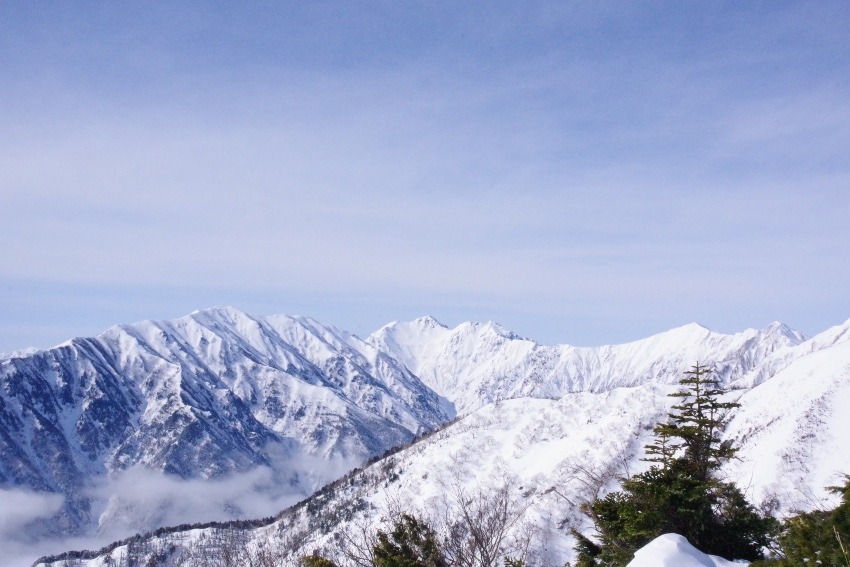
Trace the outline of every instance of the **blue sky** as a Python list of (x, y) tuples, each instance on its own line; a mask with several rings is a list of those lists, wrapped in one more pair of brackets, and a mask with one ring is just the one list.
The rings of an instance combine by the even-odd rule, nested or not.
[(542, 342), (593, 345), (638, 339), (694, 320), (725, 333), (780, 320), (810, 335), (850, 318), (850, 33), (850, 3), (770, 2), (338, 2), (2, 3), (0, 16), (0, 351), (50, 346), (72, 337), (93, 335), (116, 323), (177, 317), (211, 305), (232, 305), (254, 314), (302, 314), (365, 335), (386, 322), (431, 314), (446, 323), (490, 319)]

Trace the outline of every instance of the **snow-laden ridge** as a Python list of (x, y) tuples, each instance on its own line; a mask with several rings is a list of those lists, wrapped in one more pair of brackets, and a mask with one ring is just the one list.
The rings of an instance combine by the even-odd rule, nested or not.
[(397, 361), (350, 334), (320, 324), (306, 317), (252, 317), (233, 308), (214, 308), (171, 321), (150, 321), (112, 327), (97, 337), (73, 339), (54, 348), (0, 362), (0, 485), (64, 493), (69, 497), (64, 525), (52, 528), (64, 530), (91, 522), (91, 503), (82, 495), (95, 479), (140, 466), (184, 478), (212, 478), (268, 466), (283, 475), (282, 484), (301, 485), (305, 473), (329, 481), (311, 460), (306, 470), (299, 468), (304, 455), (322, 460), (349, 461), (349, 467), (449, 420), (446, 404)]
[[(395, 506), (428, 517), (439, 517), (457, 490), (486, 495), (507, 484), (528, 508), (526, 517), (535, 528), (535, 547), (543, 564), (559, 564), (574, 560), (569, 528), (574, 527), (589, 534), (588, 520), (577, 510), (577, 504), (616, 487), (616, 476), (644, 470), (643, 445), (651, 439), (651, 427), (666, 415), (676, 400), (667, 395), (678, 387), (657, 381), (597, 392), (573, 392), (556, 399), (515, 399), (484, 405), (434, 434), (328, 487), (300, 506), (287, 509), (271, 524), (254, 529), (220, 528), (217, 537), (230, 533), (249, 548), (275, 549), (291, 560), (314, 551), (330, 555), (338, 552), (338, 534), (355, 533), (362, 525), (383, 526)], [(725, 437), (736, 440), (740, 457), (724, 466), (723, 475), (738, 484), (754, 503), (781, 515), (800, 508), (835, 505), (835, 500), (822, 489), (838, 480), (838, 473), (850, 470), (846, 409), (850, 396), (850, 340), (842, 340), (811, 352), (812, 345), (830, 343), (829, 334), (795, 346), (802, 354), (775, 376), (751, 388), (729, 393), (742, 405), (731, 414)], [(151, 550), (176, 545), (175, 553), (213, 541), (212, 530), (196, 530), (152, 537), (147, 541)], [(102, 567), (138, 552), (123, 545), (80, 563), (86, 567)], [(665, 549), (655, 550), (666, 556), (681, 553), (697, 560), (706, 558), (679, 542), (667, 540)], [(149, 556), (135, 555), (141, 561)]]
[(715, 333), (695, 322), (642, 340), (624, 344), (596, 347), (576, 347), (568, 345), (546, 346), (517, 336), (492, 323), (482, 324), (464, 323), (451, 330), (428, 317), (408, 323), (391, 323), (372, 334), (366, 341), (384, 351), (389, 352), (416, 374), (430, 387), (453, 402), (459, 414), (472, 411), (486, 403), (518, 397), (557, 398), (569, 392), (586, 391), (602, 391), (623, 386), (632, 386), (650, 381), (672, 383), (678, 380), (681, 371), (697, 361), (710, 362), (724, 382), (733, 387), (747, 387), (758, 383), (783, 364), (779, 360), (766, 372), (759, 373), (763, 362), (805, 342), (805, 337), (778, 322), (761, 330), (750, 329), (733, 335)]
[[(549, 510), (548, 526), (581, 521), (559, 492), (574, 502), (586, 496), (574, 482), (575, 463), (603, 471), (640, 468), (639, 453), (653, 425), (666, 414), (671, 403), (666, 394), (695, 361), (711, 365), (742, 404), (728, 430), (749, 457), (727, 473), (745, 485), (756, 500), (784, 511), (799, 503), (777, 477), (760, 477), (755, 468), (763, 447), (787, 465), (784, 476), (813, 490), (845, 463), (831, 396), (843, 400), (843, 362), (850, 339), (850, 320), (809, 339), (779, 323), (726, 336), (693, 323), (639, 341), (602, 347), (544, 346), (493, 323), (464, 323), (450, 330), (432, 317), (387, 324), (365, 340), (305, 317), (253, 317), (231, 308), (214, 308), (174, 320), (115, 326), (96, 338), (74, 340), (27, 357), (0, 362), (0, 487), (16, 485), (75, 494), (94, 478), (117, 478), (142, 466), (188, 478), (220, 478), (265, 467), (275, 472), (270, 486), (293, 485), (302, 496), (318, 483), (340, 473), (339, 459), (351, 466), (460, 415), (458, 422), (395, 456), (392, 463), (402, 463), (392, 490), (423, 507), (457, 474), (469, 486), (501, 478), (518, 478), (537, 515)], [(768, 387), (778, 378), (780, 384), (799, 384), (804, 389), (791, 433), (782, 431), (783, 420), (775, 416), (787, 387)], [(366, 510), (379, 510), (388, 496), (386, 476), (372, 486)], [(570, 555), (562, 529), (552, 529), (553, 558)], [(812, 428), (819, 428), (815, 445), (803, 456), (795, 447)], [(79, 504), (69, 521), (84, 522), (102, 512)], [(110, 501), (105, 513), (112, 519), (128, 510), (127, 502)], [(338, 496), (344, 509), (363, 492)], [(825, 446), (838, 458), (824, 460)], [(325, 542), (317, 533), (308, 541)]]

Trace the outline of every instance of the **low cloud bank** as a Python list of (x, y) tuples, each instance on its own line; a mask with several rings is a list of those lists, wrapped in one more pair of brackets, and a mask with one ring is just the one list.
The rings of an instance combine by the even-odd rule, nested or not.
[(324, 484), (337, 478), (359, 463), (348, 459), (321, 459), (304, 455), (286, 458), (285, 466), (259, 467), (248, 472), (211, 480), (186, 480), (141, 467), (134, 467), (117, 475), (91, 491), (90, 496), (97, 507), (95, 511), (98, 518), (97, 534), (115, 539), (134, 532), (187, 523), (261, 518), (271, 516), (307, 497)]
[(13, 538), (24, 534), (19, 533), (32, 521), (40, 518), (49, 517), (57, 513), (60, 509), (64, 501), (63, 496), (54, 493), (36, 492), (20, 489), (0, 489), (0, 527), (0, 537), (7, 538)]
[(60, 514), (64, 499), (61, 495), (20, 490), (0, 490), (0, 549), (4, 550), (0, 559), (0, 567), (18, 567), (31, 564), (40, 556), (81, 549), (98, 549), (113, 541), (161, 527), (192, 523), (268, 517), (305, 498), (319, 488), (360, 464), (360, 460), (337, 458), (325, 459), (302, 454), (281, 456), (271, 467), (258, 467), (247, 472), (213, 480), (183, 479), (141, 467), (135, 467), (122, 472), (89, 489), (86, 494), (92, 503), (93, 521), (86, 537), (36, 539), (25, 530), (28, 523)]
[(37, 492), (21, 489), (0, 489), (0, 567), (17, 567), (30, 564), (34, 561), (32, 536), (28, 532), (28, 528), (36, 521), (50, 517), (59, 512), (64, 502), (64, 497), (58, 494), (43, 492)]

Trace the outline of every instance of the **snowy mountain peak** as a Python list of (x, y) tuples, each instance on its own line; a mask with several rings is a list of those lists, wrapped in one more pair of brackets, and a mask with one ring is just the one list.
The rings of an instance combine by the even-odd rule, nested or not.
[(484, 336), (490, 335), (509, 340), (524, 340), (520, 336), (506, 328), (500, 324), (492, 321), (488, 321), (484, 323), (467, 322), (461, 324), (453, 331), (458, 334), (476, 334)]
[[(567, 345), (545, 346), (523, 338), (495, 323), (464, 322), (453, 329), (424, 328), (412, 323), (395, 323), (382, 328), (367, 340), (376, 347), (391, 354), (440, 395), (453, 402), (459, 415), (471, 412), (490, 402), (520, 397), (556, 398), (575, 391), (603, 391), (650, 382), (675, 383), (683, 372), (698, 362), (716, 367), (720, 379), (729, 383), (747, 378), (744, 383), (752, 385), (764, 379), (769, 373), (751, 374), (752, 370), (773, 353), (800, 344), (802, 335), (778, 323), (762, 333), (753, 329), (730, 335), (715, 332), (697, 323), (692, 323), (643, 339), (629, 343), (591, 348), (578, 348)], [(786, 363), (779, 357), (776, 368)]]
[(713, 331), (706, 326), (698, 322), (691, 322), (681, 326), (672, 330), (672, 331), (681, 330), (685, 330), (689, 332), (704, 333)]
[(215, 320), (228, 323), (235, 323), (252, 318), (248, 314), (232, 306), (216, 306), (206, 309), (198, 310), (182, 319), (205, 320)]
[(652, 336), (644, 340), (662, 340), (669, 341), (673, 340), (677, 341), (688, 342), (702, 341), (711, 336), (721, 336), (721, 333), (717, 333), (697, 322), (692, 322)]
[[(573, 501), (586, 498), (575, 478), (575, 465), (614, 473), (619, 466), (641, 467), (641, 451), (653, 426), (669, 411), (673, 386), (696, 361), (709, 365), (740, 401), (725, 432), (740, 448), (741, 459), (728, 467), (730, 477), (754, 483), (756, 504), (777, 495), (784, 510), (802, 506), (803, 486), (816, 490), (832, 482), (827, 476), (850, 466), (844, 433), (850, 425), (843, 410), (850, 402), (850, 321), (809, 339), (779, 323), (734, 334), (714, 333), (696, 322), (631, 343), (590, 348), (546, 346), (521, 338), (495, 323), (464, 323), (450, 330), (431, 317), (386, 325), (364, 340), (306, 317), (252, 317), (232, 308), (212, 308), (175, 320), (122, 325), (94, 338), (76, 339), (58, 348), (0, 362), (0, 485), (65, 493), (70, 503), (64, 521), (85, 523), (99, 506), (82, 506), (79, 496), (98, 484), (144, 467), (191, 479), (270, 471), (273, 490), (302, 490), (303, 497), (329, 476), (361, 463), (366, 458), (458, 417), (454, 424), (362, 472), (365, 485), (347, 483), (323, 494), (315, 504), (292, 509), (291, 514), (319, 513), (334, 498), (355, 498), (338, 509), (357, 510), (364, 522), (371, 522), (386, 488), (425, 508), (434, 504), (443, 481), (457, 480), (472, 486), (510, 477), (520, 481), (532, 505), (549, 517), (583, 520), (552, 487), (563, 487)], [(113, 525), (128, 505), (108, 505), (100, 525)], [(155, 509), (139, 521), (159, 518)], [(344, 517), (330, 509), (324, 519)], [(312, 532), (319, 542), (328, 531)]]
[(25, 347), (27, 348), (17, 350), (7, 353), (0, 353), (0, 360), (5, 359), (16, 358), (20, 358), (28, 356), (33, 354), (39, 352), (40, 349), (36, 347)]
[(231, 318), (235, 317), (246, 316), (244, 312), (230, 305), (217, 305), (202, 309), (193, 311), (188, 317), (190, 317), (201, 314), (229, 317)]
[(371, 334), (369, 338), (391, 335), (416, 335), (418, 336), (439, 334), (443, 331), (449, 331), (448, 327), (429, 314), (410, 321), (392, 321)]
[(315, 476), (311, 459), (349, 463), (353, 465), (442, 424), (454, 414), (448, 405), (399, 362), (347, 333), (325, 327), (309, 318), (277, 317), (252, 317), (232, 307), (216, 307), (176, 319), (115, 326), (94, 338), (77, 338), (51, 349), (0, 362), (0, 487), (12, 485), (67, 494), (65, 514), (73, 524), (87, 521), (89, 504), (82, 495), (89, 485), (136, 468), (159, 471), (186, 479), (220, 477), (269, 466), (281, 477), (281, 490), (306, 490), (311, 483), (299, 479)]
[(426, 315), (421, 317), (419, 317), (410, 323), (414, 325), (422, 328), (431, 329), (438, 328), (443, 329), (447, 329), (447, 326), (442, 323), (432, 316), (430, 315)]
[[(448, 332), (441, 347), (459, 355), (452, 361), (433, 348), (423, 370), (448, 373), (462, 383), (454, 392), (466, 393), (468, 385), (479, 397), (515, 397), (498, 404), (481, 405), (438, 432), (394, 453), (318, 493), (315, 497), (278, 515), (272, 524), (248, 530), (242, 525), (151, 535), (145, 545), (122, 544), (80, 565), (87, 567), (106, 567), (126, 560), (131, 552), (139, 565), (163, 549), (183, 548), (189, 557), (201, 557), (205, 546), (214, 553), (229, 534), (255, 548), (271, 548), (280, 537), (296, 542), (281, 563), (317, 550), (332, 557), (341, 551), (333, 544), (366, 525), (385, 530), (388, 512), (403, 502), (406, 510), (425, 518), (443, 518), (453, 505), (447, 485), (454, 487), (455, 494), (496, 494), (503, 486), (514, 489), (527, 516), (518, 526), (540, 525), (544, 565), (575, 561), (569, 528), (590, 534), (590, 525), (575, 504), (600, 495), (581, 475), (584, 471), (613, 476), (638, 473), (649, 465), (641, 459), (652, 430), (676, 402), (668, 395), (696, 353), (714, 361), (717, 371), (727, 377), (767, 373), (764, 382), (737, 390), (739, 406), (730, 415), (724, 438), (734, 442), (740, 453), (724, 467), (722, 476), (746, 488), (749, 501), (778, 515), (819, 506), (829, 507), (831, 501), (822, 487), (836, 484), (837, 472), (850, 470), (846, 431), (850, 424), (845, 409), (850, 401), (850, 337), (829, 342), (841, 333), (824, 333), (820, 343), (809, 341), (790, 347), (766, 340), (767, 333), (752, 329), (731, 335), (713, 334), (711, 340), (683, 353), (675, 340), (665, 344), (658, 336), (633, 343), (597, 348), (543, 347), (522, 341), (503, 341), (495, 351), (466, 351), (469, 344), (451, 342), (458, 335)], [(680, 566), (711, 567), (742, 565), (700, 553), (681, 537), (667, 533), (636, 554), (632, 567)], [(541, 383), (577, 388), (543, 400)], [(526, 398), (509, 388), (536, 386)], [(639, 347), (655, 347), (654, 355), (640, 352)], [(497, 372), (497, 380), (488, 380), (485, 374)], [(64, 565), (61, 559), (48, 564), (57, 567)]]
[(797, 331), (778, 321), (773, 321), (761, 332), (766, 336), (774, 337), (778, 339), (783, 339), (787, 340), (789, 344), (799, 344), (805, 341), (806, 339), (805, 335)]

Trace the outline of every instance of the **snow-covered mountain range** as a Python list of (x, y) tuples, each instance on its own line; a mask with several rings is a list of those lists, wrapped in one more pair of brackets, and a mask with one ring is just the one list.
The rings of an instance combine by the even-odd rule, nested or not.
[[(365, 459), (454, 420), (439, 431), (339, 482), (303, 505), (288, 509), (264, 527), (234, 527), (246, 547), (286, 541), (289, 554), (329, 550), (362, 523), (374, 524), (401, 506), (427, 515), (451, 505), (451, 494), (492, 492), (505, 485), (518, 493), (548, 559), (561, 562), (571, 554), (567, 526), (588, 529), (575, 504), (616, 486), (616, 476), (636, 472), (652, 427), (670, 411), (672, 386), (696, 361), (712, 366), (742, 406), (732, 413), (726, 435), (740, 447), (739, 457), (724, 469), (757, 504), (781, 514), (829, 501), (822, 488), (850, 469), (850, 416), (850, 321), (808, 339), (780, 324), (726, 336), (692, 324), (629, 344), (588, 348), (540, 345), (493, 324), (464, 323), (451, 330), (429, 317), (383, 327), (365, 340), (301, 317), (252, 317), (227, 308), (199, 312), (175, 321), (118, 326), (93, 339), (76, 339), (55, 348), (0, 361), (0, 486), (62, 492), (67, 499), (61, 529), (88, 528), (99, 518), (101, 527), (124, 518), (126, 528), (150, 529), (163, 515), (131, 515), (121, 499), (106, 495), (107, 504), (98, 504), (91, 487), (144, 468), (187, 479), (226, 479), (261, 468), (291, 488), (292, 501)], [(161, 533), (149, 549), (197, 544), (209, 530)], [(115, 561), (129, 550), (125, 544), (107, 552)], [(107, 565), (105, 555), (84, 564)]]
[[(74, 339), (51, 349), (0, 361), (0, 486), (62, 493), (68, 499), (58, 529), (72, 532), (94, 521), (106, 522), (90, 496), (93, 487), (107, 477), (139, 467), (186, 479), (212, 479), (265, 467), (273, 470), (276, 482), (290, 487), (290, 503), (364, 460), (451, 419), (450, 406), (394, 358), (352, 335), (300, 317), (253, 318), (232, 308), (216, 308), (175, 320), (115, 326), (95, 338)], [(109, 496), (106, 513), (121, 505)]]
[(602, 347), (546, 346), (518, 336), (496, 324), (464, 323), (450, 330), (429, 316), (407, 323), (390, 323), (369, 337), (368, 342), (401, 362), (431, 388), (454, 403), (459, 413), (466, 413), (494, 401), (524, 397), (555, 399), (572, 392), (599, 392), (647, 383), (673, 383), (681, 377), (681, 372), (698, 361), (711, 361), (718, 376), (732, 388), (748, 388), (760, 383), (784, 364), (782, 355), (778, 358), (773, 354), (798, 345), (805, 340), (802, 335), (779, 323), (773, 323), (763, 330), (749, 330), (732, 335), (715, 333), (697, 324), (691, 324), (632, 343)]

